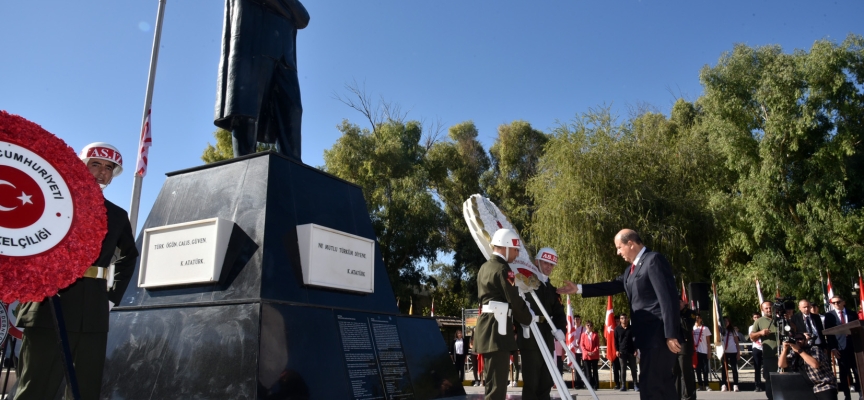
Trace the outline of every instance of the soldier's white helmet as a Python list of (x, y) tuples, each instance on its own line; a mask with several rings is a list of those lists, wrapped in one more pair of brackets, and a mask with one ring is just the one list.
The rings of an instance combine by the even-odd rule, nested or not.
[(500, 247), (511, 248), (519, 248), (521, 244), (521, 240), (515, 230), (511, 229), (500, 229), (495, 232), (491, 241), (491, 245)]
[(116, 166), (113, 170), (113, 177), (117, 177), (121, 174), (123, 169), (122, 164), (122, 157), (119, 151), (113, 146), (107, 143), (101, 142), (94, 142), (84, 147), (80, 152), (79, 157), (85, 164), (89, 164), (91, 159), (100, 159), (110, 161), (116, 164)]
[(551, 248), (545, 247), (539, 250), (535, 258), (539, 261), (542, 260), (550, 263), (557, 266), (558, 258), (557, 252)]

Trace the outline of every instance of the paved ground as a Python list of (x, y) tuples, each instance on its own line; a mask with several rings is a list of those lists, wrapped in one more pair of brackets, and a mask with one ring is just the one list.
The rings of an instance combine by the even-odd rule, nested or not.
[[(721, 392), (717, 391), (705, 392), (697, 392), (697, 399), (730, 399), (753, 400), (761, 400), (766, 399), (764, 392)], [(606, 400), (637, 400), (639, 397), (639, 392), (632, 391), (622, 392), (610, 389), (601, 389), (597, 391), (598, 398)], [(449, 398), (448, 400), (483, 400), (483, 388), (479, 387), (465, 386), (467, 396)], [(592, 398), (590, 394), (587, 390), (570, 390), (575, 399), (587, 400)], [(509, 388), (507, 399), (514, 400), (521, 400), (521, 388)], [(553, 400), (559, 398), (557, 391), (553, 391), (552, 396)]]
[[(718, 376), (709, 376), (714, 391), (697, 391), (697, 399), (730, 399), (753, 400), (762, 400), (767, 398), (764, 392), (753, 392), (753, 369), (746, 369), (739, 372), (739, 386), (742, 392), (719, 392)], [(606, 400), (635, 400), (639, 399), (639, 393), (632, 390), (625, 392), (609, 389), (612, 385), (609, 381), (611, 375), (608, 369), (600, 371), (601, 383), (601, 389), (596, 391), (598, 398)], [(484, 387), (470, 386), (470, 382), (466, 381), (465, 391), (468, 395), (449, 398), (446, 400), (483, 400)], [(588, 400), (592, 398), (588, 390), (569, 390), (574, 399)], [(520, 400), (522, 387), (509, 387), (507, 400)], [(557, 390), (552, 390), (552, 399), (560, 399)], [(564, 377), (568, 382), (571, 378), (570, 374), (565, 372)], [(470, 370), (465, 375), (470, 375)]]

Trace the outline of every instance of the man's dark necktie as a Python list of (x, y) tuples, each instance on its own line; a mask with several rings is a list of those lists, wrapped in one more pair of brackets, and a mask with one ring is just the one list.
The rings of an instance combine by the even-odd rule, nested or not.
[(630, 272), (631, 276), (634, 272), (635, 268), (635, 264), (631, 264)]
[(808, 315), (806, 316), (805, 316), (808, 332), (813, 334), (816, 335), (817, 333), (814, 327), (813, 326), (809, 315)]
[[(838, 341), (838, 346), (840, 350), (845, 350), (847, 343), (847, 336), (842, 334), (841, 335), (837, 335)], [(838, 310), (837, 313), (838, 313), (840, 317), (841, 325), (845, 324), (846, 322), (846, 318), (843, 310)]]

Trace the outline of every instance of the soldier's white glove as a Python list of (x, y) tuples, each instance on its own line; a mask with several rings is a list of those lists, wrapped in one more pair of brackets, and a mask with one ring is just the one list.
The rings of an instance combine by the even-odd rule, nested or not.
[(534, 322), (539, 322), (539, 318), (536, 316), (534, 311), (529, 307), (529, 311), (532, 317), (531, 321)]
[(523, 337), (527, 339), (530, 338), (530, 325), (527, 325), (521, 324), (523, 331)]
[(565, 340), (565, 336), (564, 332), (560, 329), (558, 329), (553, 333), (555, 338), (559, 341), (563, 341)]
[(109, 300), (108, 303), (108, 309), (110, 313), (111, 309), (116, 305), (114, 303)]

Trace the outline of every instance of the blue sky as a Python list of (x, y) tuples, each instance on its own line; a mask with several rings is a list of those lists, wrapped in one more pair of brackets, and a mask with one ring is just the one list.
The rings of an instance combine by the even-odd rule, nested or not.
[[(478, 0), (448, 1), (380, 0), (304, 1), (312, 20), (298, 35), (298, 62), (303, 105), (303, 161), (312, 166), (323, 165), (323, 153), (340, 137), (336, 126), (345, 118), (364, 126), (362, 116), (333, 98), (334, 94), (345, 94), (344, 85), (355, 80), (365, 85), (367, 91), (410, 110), (409, 118), (452, 125), (469, 119), (474, 121), (486, 146), (493, 144), (498, 125), (522, 118), (544, 132), (590, 108), (607, 103), (624, 119), (632, 105), (650, 104), (666, 114), (677, 97), (693, 100), (703, 92), (697, 77), (701, 67), (713, 64), (737, 42), (753, 46), (779, 44), (787, 51), (810, 48), (814, 41), (826, 38), (840, 43), (849, 33), (864, 34), (864, 2), (859, 0), (815, 1), (551, 1), (529, 2)], [(105, 192), (107, 198), (124, 208), (129, 208), (136, 147), (139, 134), (157, 6), (156, 0), (94, 0), (83, 2), (47, 0), (0, 2), (0, 108), (38, 123), (77, 150), (92, 141), (107, 141), (121, 148), (128, 168)], [(213, 0), (168, 0), (153, 102), (151, 163), (143, 188), (139, 228), (143, 223), (168, 172), (202, 164), (200, 156), (207, 143), (213, 141), (213, 116), (224, 2)]]

